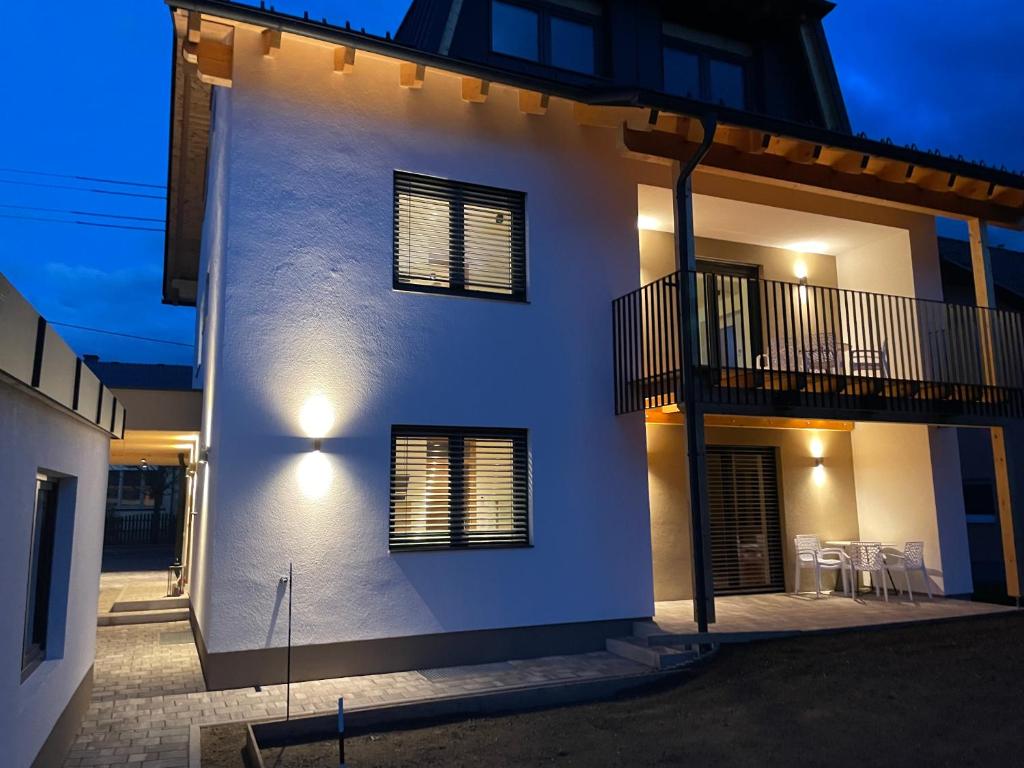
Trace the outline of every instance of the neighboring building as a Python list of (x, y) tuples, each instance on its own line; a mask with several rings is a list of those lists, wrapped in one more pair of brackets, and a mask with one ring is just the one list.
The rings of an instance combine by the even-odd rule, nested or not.
[(947, 596), (973, 593), (956, 426), (984, 428), (994, 448), (1008, 591), (1019, 596), (1024, 502), (1022, 319), (1017, 313), (945, 303), (935, 217), (966, 219), (972, 230), (971, 262), (980, 304), (995, 304), (986, 240), (988, 223), (1019, 228), (1024, 218), (1024, 176), (851, 134), (820, 22), (831, 3), (415, 0), (395, 40), (320, 21), (216, 0), (168, 0), (174, 21), (172, 117), (164, 299), (198, 306), (196, 377), (204, 391), (190, 593), (199, 653), (211, 688), (284, 680), (284, 575), (294, 563), (293, 675), (298, 679), (595, 649), (668, 601), (693, 599), (698, 627), (714, 621), (715, 597), (796, 589), (793, 536), (892, 542), (923, 540), (931, 587)]
[(4, 754), (4, 765), (60, 765), (88, 706), (91, 695), (107, 466), (111, 437), (121, 437), (126, 409), (0, 274), (0, 457), (0, 487), (3, 491), (4, 534), (0, 539), (0, 581), (6, 620), (0, 634), (0, 654), (5, 660), (0, 673), (0, 693), (7, 713), (0, 720), (0, 742), (14, 751)]
[[(975, 596), (1001, 599), (1006, 597), (1007, 586), (999, 516), (997, 483), (991, 443), (986, 429), (959, 429), (958, 433), (963, 487)], [(950, 238), (939, 238), (944, 297), (948, 301), (966, 304), (973, 303), (974, 295), (970, 243)], [(1016, 312), (1024, 312), (1024, 253), (1001, 247), (990, 247), (990, 255), (996, 290), (996, 306)]]

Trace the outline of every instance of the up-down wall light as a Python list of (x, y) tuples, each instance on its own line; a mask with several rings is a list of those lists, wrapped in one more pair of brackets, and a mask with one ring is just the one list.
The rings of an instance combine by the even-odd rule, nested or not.
[(331, 469), (329, 460), (322, 452), (322, 442), (333, 426), (335, 418), (334, 411), (326, 397), (318, 394), (311, 397), (304, 403), (300, 411), (299, 418), (301, 428), (312, 441), (312, 451), (303, 456), (298, 466), (298, 476), (301, 489), (308, 498), (316, 499), (321, 498), (327, 493), (331, 484)]
[(812, 472), (812, 478), (817, 486), (822, 486), (825, 482), (826, 478), (823, 453), (824, 453), (824, 446), (819, 438), (813, 438), (810, 444), (810, 450), (815, 463)]

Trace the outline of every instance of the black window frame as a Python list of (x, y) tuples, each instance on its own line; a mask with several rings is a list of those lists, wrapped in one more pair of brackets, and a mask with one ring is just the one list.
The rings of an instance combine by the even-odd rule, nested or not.
[[(529, 548), (533, 546), (532, 529), (532, 488), (529, 445), (529, 430), (522, 428), (468, 427), (406, 425), (392, 425), (390, 441), (389, 504), (388, 548), (390, 553), (437, 551), (456, 551)], [(526, 525), (521, 538), (500, 542), (479, 543), (472, 541), (465, 532), (467, 506), (459, 510), (449, 509), (450, 540), (446, 543), (428, 542), (423, 543), (409, 542), (404, 543), (396, 537), (395, 505), (398, 495), (397, 441), (403, 438), (442, 438), (448, 440), (449, 481), (452, 485), (451, 497), (455, 502), (467, 500), (466, 484), (469, 479), (460, 458), (462, 448), (453, 451), (452, 444), (463, 443), (468, 439), (508, 439), (513, 441), (513, 477), (514, 495), (522, 500), (522, 507), (513, 512), (514, 519), (519, 518)], [(461, 525), (461, 536), (456, 530)]]
[[(399, 170), (395, 170), (393, 178), (393, 282), (393, 290), (527, 303), (527, 229), (526, 220), (527, 196), (525, 192)], [(400, 226), (399, 214), (401, 194), (412, 194), (449, 202), (449, 221), (450, 241), (448, 286), (424, 285), (402, 276)], [(494, 204), (498, 202), (510, 211), (513, 219), (510, 228), (510, 284), (508, 292), (465, 287), (464, 208), (466, 204)]]
[[(584, 77), (601, 77), (605, 53), (603, 25), (606, 14), (603, 2), (601, 12), (597, 15), (571, 8), (535, 0), (491, 0), (488, 4), (488, 48), (492, 55), (520, 62), (527, 62)], [(496, 1), (535, 13), (537, 17), (538, 60), (494, 49), (494, 37), (493, 8)], [(551, 21), (553, 17), (589, 26), (593, 31), (594, 48), (592, 70), (588, 72), (562, 67), (552, 63), (551, 30)]]
[[(691, 43), (667, 34), (662, 34), (661, 63), (662, 91), (667, 94), (684, 98), (688, 97), (671, 93), (667, 90), (665, 74), (666, 50), (671, 49), (696, 56), (698, 60), (698, 73), (700, 93), (692, 98), (719, 107), (748, 111), (752, 109), (753, 98), (751, 57), (740, 54)], [(712, 101), (711, 94), (712, 77), (710, 73), (712, 59), (741, 67), (743, 88), (743, 106), (737, 107)]]
[[(52, 628), (50, 623), (53, 601), (53, 580), (58, 531), (58, 508), (61, 489), (61, 479), (39, 472), (36, 479), (29, 547), (29, 560), (26, 587), (26, 600), (22, 636), (21, 680), (25, 680), (48, 656)], [(40, 497), (45, 484), (47, 486), (46, 509), (40, 509)], [(40, 513), (45, 517), (40, 522)]]

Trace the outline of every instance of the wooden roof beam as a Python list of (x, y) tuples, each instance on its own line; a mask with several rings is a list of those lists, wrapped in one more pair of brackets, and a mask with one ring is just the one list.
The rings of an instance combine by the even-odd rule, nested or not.
[(276, 57), (280, 51), (282, 35), (281, 30), (268, 28), (261, 31), (261, 45), (263, 55), (267, 57)]
[(400, 62), (400, 86), (409, 89), (418, 89), (422, 88), (425, 77), (425, 66), (414, 62)]
[(542, 115), (546, 114), (549, 103), (549, 95), (524, 89), (520, 89), (518, 95), (518, 101), (519, 109), (523, 114)]
[(822, 145), (805, 142), (781, 136), (770, 136), (766, 142), (762, 141), (762, 145), (767, 154), (780, 156), (791, 162), (803, 164), (811, 164), (817, 162), (823, 150)]
[(858, 174), (863, 172), (870, 159), (869, 155), (840, 148), (824, 147), (818, 159), (818, 163), (826, 166), (836, 171), (848, 174)]
[(334, 62), (333, 66), (334, 72), (347, 73), (351, 72), (354, 68), (356, 53), (356, 49), (350, 46), (338, 46), (334, 48), (333, 55)]
[(471, 77), (463, 77), (461, 83), (461, 89), (462, 99), (467, 102), (474, 103), (482, 103), (486, 101), (489, 94), (490, 82), (482, 79)]

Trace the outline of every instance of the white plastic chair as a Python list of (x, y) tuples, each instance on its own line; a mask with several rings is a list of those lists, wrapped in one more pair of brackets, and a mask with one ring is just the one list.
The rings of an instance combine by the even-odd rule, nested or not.
[(796, 535), (794, 539), (795, 560), (794, 585), (794, 595), (799, 593), (801, 572), (805, 568), (813, 568), (815, 574), (816, 596), (820, 598), (821, 594), (821, 571), (841, 571), (844, 593), (848, 593), (849, 589), (847, 577), (847, 556), (841, 549), (833, 548), (822, 548), (818, 537), (814, 535)]
[(858, 573), (867, 573), (872, 574), (876, 597), (879, 596), (880, 588), (884, 593), (885, 600), (888, 601), (888, 591), (884, 573), (886, 565), (881, 542), (861, 542), (852, 542), (849, 549), (850, 563), (855, 589), (858, 582)]
[(894, 571), (903, 572), (909, 598), (912, 603), (914, 599), (909, 574), (913, 571), (920, 571), (930, 600), (933, 598), (930, 582), (924, 560), (924, 541), (907, 541), (902, 553), (891, 551), (885, 552), (885, 559), (886, 567), (890, 572)]

